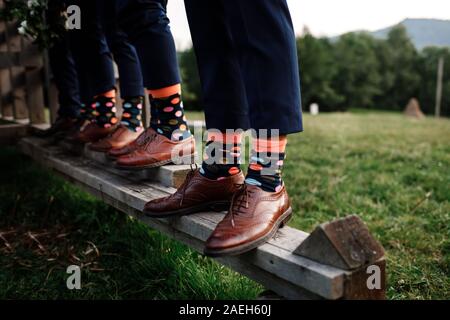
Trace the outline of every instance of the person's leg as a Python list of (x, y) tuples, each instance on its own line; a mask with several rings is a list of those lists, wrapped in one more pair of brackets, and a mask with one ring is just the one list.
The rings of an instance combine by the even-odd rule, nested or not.
[(271, 137), (263, 138), (255, 136), (253, 139), (250, 160), (245, 182), (250, 185), (258, 186), (263, 190), (269, 192), (277, 192), (281, 190), (283, 185), (281, 177), (281, 171), (284, 164), (286, 144), (287, 144), (287, 138), (285, 135), (278, 137)]
[[(242, 80), (238, 56), (229, 28), (226, 23), (224, 13), (224, 6), (222, 1), (214, 1), (205, 8), (204, 2), (199, 0), (186, 0), (185, 5), (193, 42), (194, 49), (197, 59), (202, 87), (202, 94), (207, 129), (219, 130), (224, 134), (223, 139), (230, 138), (230, 135), (226, 135), (226, 130), (233, 130), (248, 129), (250, 125), (244, 84)], [(227, 164), (218, 157), (214, 161), (210, 158), (202, 163), (201, 174), (210, 179), (218, 179), (240, 172), (239, 168), (238, 159), (228, 159), (234, 164)], [(207, 138), (205, 153), (211, 153), (234, 154), (236, 149), (240, 144), (240, 140), (232, 139), (223, 143), (213, 142), (210, 134)]]
[(241, 73), (245, 83), (251, 126), (256, 132), (252, 147), (252, 154), (244, 188), (235, 195), (229, 211), (208, 239), (205, 246), (205, 254), (216, 256), (238, 254), (251, 250), (269, 240), (282, 225), (290, 218), (292, 211), (289, 198), (281, 178), (281, 169), (284, 159), (287, 134), (302, 131), (299, 73), (296, 52), (295, 37), (286, 1), (282, 0), (266, 0), (250, 1), (228, 0), (224, 1), (226, 22), (232, 31), (232, 36), (237, 48)]
[(117, 23), (116, 0), (97, 0), (100, 22), (104, 32), (109, 47), (117, 64), (120, 82), (120, 90), (123, 108), (120, 123), (117, 127), (114, 133), (90, 145), (89, 148), (96, 151), (107, 152), (116, 148), (121, 148), (132, 142), (142, 133), (144, 128), (142, 120), (142, 115), (144, 104), (144, 90), (140, 64), (136, 51), (133, 45), (129, 42), (127, 34), (119, 29)]
[[(240, 63), (245, 84), (250, 111), (251, 127), (255, 130), (268, 130), (266, 138), (259, 141), (258, 137), (255, 137), (253, 152), (247, 177), (247, 182), (261, 187), (266, 191), (270, 190), (274, 191), (282, 185), (280, 174), (281, 168), (276, 163), (283, 163), (287, 134), (302, 131), (300, 88), (298, 62), (294, 31), (286, 1), (280, 1), (260, 0), (256, 6), (244, 1), (231, 0), (226, 3), (226, 14), (234, 39), (239, 50)], [(257, 157), (256, 147), (260, 144), (265, 143), (271, 146), (278, 146), (277, 150), (268, 150), (269, 154), (262, 157)], [(272, 167), (262, 174), (260, 169), (264, 167)], [(276, 130), (275, 136), (270, 138), (271, 134), (270, 130)]]
[(123, 111), (121, 123), (129, 129), (133, 131), (140, 131), (143, 129), (142, 116), (142, 109), (144, 101), (144, 89), (141, 65), (135, 48), (131, 43), (127, 34), (118, 26), (118, 15), (117, 0), (97, 0), (100, 19), (108, 45), (113, 55), (113, 59), (117, 64), (120, 82), (120, 90), (122, 101)]
[(140, 64), (135, 48), (128, 42), (127, 35), (118, 29), (112, 36), (112, 39), (108, 38), (115, 62), (116, 61), (118, 68), (120, 83), (120, 91), (123, 102), (122, 104), (123, 110), (121, 123), (130, 130), (138, 132), (143, 130), (142, 114), (144, 102), (144, 90), (143, 81)]
[(58, 116), (61, 117), (77, 118), (79, 114), (79, 110), (81, 103), (79, 93), (78, 81), (74, 80), (78, 78), (73, 58), (69, 49), (67, 39), (63, 37), (48, 50), (50, 66), (55, 84), (58, 91), (58, 104), (59, 102)]
[(203, 0), (185, 0), (185, 6), (195, 53), (197, 61), (202, 88), (202, 104), (204, 108), (207, 129), (216, 129), (224, 132), (228, 129), (246, 129), (250, 128), (245, 87), (241, 73), (237, 52), (228, 26), (225, 22), (223, 1), (208, 1), (207, 5)]
[[(49, 62), (53, 79), (58, 92), (58, 103), (57, 118), (47, 130), (36, 132), (37, 135), (44, 137), (53, 136), (68, 132), (76, 126), (78, 116), (80, 111), (81, 103), (79, 93), (79, 87), (77, 79), (77, 73), (69, 45), (67, 33), (63, 33), (60, 38), (56, 40), (48, 50)], [(64, 4), (57, 0), (49, 0), (46, 15), (46, 21), (48, 25), (57, 29), (61, 13), (65, 8)]]
[(186, 121), (182, 104), (180, 78), (175, 46), (169, 25), (169, 21), (166, 15), (166, 0), (119, 0), (120, 16), (119, 22), (120, 26), (129, 36), (130, 40), (135, 47), (141, 64), (144, 83), (150, 98), (151, 108), (151, 127), (158, 133), (176, 141), (184, 139), (190, 136)]
[(278, 130), (278, 136), (302, 131), (301, 105), (299, 71), (295, 36), (286, 0), (259, 0), (255, 3), (251, 1), (228, 0), (224, 1), (227, 23), (231, 30), (233, 39), (238, 51), (239, 61), (249, 107), (249, 116), (252, 129), (257, 130)]
[(216, 129), (215, 133), (210, 133), (207, 138), (207, 156), (200, 170), (191, 171), (181, 187), (171, 196), (151, 201), (145, 205), (144, 212), (151, 217), (167, 217), (188, 214), (210, 209), (226, 209), (230, 204), (234, 193), (242, 186), (244, 178), (239, 168), (240, 134), (226, 134), (226, 129), (248, 128), (249, 124), (246, 113), (246, 105), (243, 86), (240, 80), (238, 63), (235, 56), (229, 32), (224, 23), (223, 12), (223, 7), (220, 1), (185, 0), (185, 4), (195, 50), (199, 64), (201, 80), (204, 93), (204, 100), (207, 129)]
[(181, 140), (190, 136), (182, 106), (180, 79), (175, 46), (169, 25), (169, 21), (166, 15), (166, 0), (119, 0), (119, 25), (128, 35), (138, 54), (141, 65), (144, 84), (150, 97), (151, 109), (151, 127), (158, 133), (170, 139)]
[(81, 0), (74, 0), (73, 3), (80, 6), (82, 12), (81, 21), (82, 26), (80, 30), (69, 30), (71, 49), (79, 74), (79, 79), (82, 103), (86, 106), (82, 109), (83, 117), (93, 122), (86, 126), (73, 138), (77, 141), (84, 142), (91, 142), (96, 141), (106, 136), (113, 131), (118, 121), (116, 116), (115, 99), (115, 81), (112, 57), (102, 30), (95, 1)]
[(137, 50), (142, 69), (144, 84), (149, 95), (151, 107), (151, 126), (146, 132), (151, 141), (139, 150), (117, 159), (117, 165), (124, 168), (149, 167), (159, 166), (166, 163), (174, 161), (173, 157), (179, 150), (183, 157), (187, 157), (194, 152), (194, 141), (187, 125), (181, 98), (181, 87), (175, 46), (169, 25), (169, 20), (166, 15), (166, 0), (119, 0), (119, 27), (127, 33), (131, 42)]
[(87, 107), (87, 113), (92, 113), (92, 120), (101, 128), (109, 129), (115, 125), (118, 121), (115, 112), (115, 80), (112, 56), (107, 44), (105, 36), (100, 23), (98, 9), (95, 1), (85, 0), (74, 0), (74, 4), (79, 5), (83, 13), (81, 19), (81, 30), (69, 30), (71, 47), (72, 53), (79, 72), (79, 78), (82, 101)]
[(232, 130), (232, 132), (224, 133), (219, 131), (211, 130), (207, 134), (207, 141), (204, 152), (204, 159), (200, 171), (203, 176), (211, 180), (220, 180), (240, 173), (242, 132)]

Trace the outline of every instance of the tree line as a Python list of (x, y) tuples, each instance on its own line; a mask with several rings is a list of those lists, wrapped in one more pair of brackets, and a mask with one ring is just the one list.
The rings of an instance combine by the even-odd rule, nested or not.
[[(422, 110), (427, 114), (434, 114), (438, 59), (443, 56), (445, 62), (441, 115), (450, 116), (450, 48), (429, 47), (419, 51), (415, 48), (404, 27), (400, 25), (392, 29), (386, 39), (377, 39), (370, 34), (362, 32), (345, 34), (337, 39), (317, 38), (306, 31), (302, 36), (297, 38), (297, 46), (301, 78), (302, 108), (307, 109), (311, 103), (318, 103), (321, 111), (344, 111), (350, 108), (376, 109), (400, 111), (404, 109), (410, 98), (414, 97), (419, 100)], [(184, 86), (184, 101), (188, 109), (201, 109), (201, 89), (194, 52), (191, 48), (180, 53), (180, 65)]]

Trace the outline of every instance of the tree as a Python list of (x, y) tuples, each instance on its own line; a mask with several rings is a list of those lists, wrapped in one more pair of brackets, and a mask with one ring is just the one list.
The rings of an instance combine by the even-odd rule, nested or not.
[(341, 36), (334, 46), (334, 60), (337, 67), (337, 72), (333, 82), (334, 89), (345, 98), (340, 105), (340, 109), (353, 108), (375, 108), (374, 97), (381, 94), (380, 85), (382, 81), (379, 72), (379, 63), (375, 53), (377, 42), (372, 36), (366, 33), (351, 33)]
[(297, 39), (297, 44), (299, 60), (299, 64), (301, 72), (301, 81), (302, 101), (305, 108), (314, 102), (319, 103), (321, 110), (328, 111), (334, 110), (344, 99), (332, 86), (333, 79), (337, 72), (337, 67), (334, 60), (333, 53), (333, 47), (329, 40), (325, 38), (321, 38), (317, 39), (307, 32), (304, 36)]
[(418, 53), (407, 33), (406, 29), (400, 25), (391, 30), (386, 41), (378, 45), (377, 50), (377, 56), (380, 63), (380, 73), (383, 80), (380, 88), (383, 95), (377, 96), (377, 102), (383, 108), (402, 110), (411, 97), (417, 96), (419, 92), (420, 76), (418, 68), (419, 60)]

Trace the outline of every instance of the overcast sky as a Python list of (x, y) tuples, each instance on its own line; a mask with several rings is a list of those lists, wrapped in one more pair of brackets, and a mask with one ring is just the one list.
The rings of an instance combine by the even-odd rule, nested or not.
[[(395, 24), (406, 18), (433, 18), (450, 20), (450, 0), (328, 0), (288, 0), (296, 34), (301, 33), (305, 24), (315, 36), (332, 36), (355, 30), (375, 30)], [(184, 8), (184, 0), (169, 0), (168, 15), (171, 21), (171, 27), (178, 48), (183, 49), (190, 45), (190, 36)], [(245, 1), (258, 1), (256, 0), (241, 0)]]

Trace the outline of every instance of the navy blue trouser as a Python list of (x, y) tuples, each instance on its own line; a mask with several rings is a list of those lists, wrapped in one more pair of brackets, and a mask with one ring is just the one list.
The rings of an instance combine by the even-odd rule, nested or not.
[(103, 31), (96, 2), (92, 0), (73, 0), (69, 3), (80, 6), (81, 12), (81, 29), (68, 31), (71, 52), (75, 62), (78, 75), (78, 79), (80, 88), (81, 100), (84, 103), (90, 103), (94, 96), (110, 90), (115, 87), (115, 81), (112, 56)]
[(67, 37), (64, 36), (48, 50), (50, 66), (58, 92), (58, 101), (59, 105), (58, 114), (59, 117), (70, 117), (74, 118), (78, 117), (81, 103), (80, 96), (80, 88), (77, 80), (78, 76), (75, 64)]
[(107, 40), (108, 45), (113, 55), (114, 60), (117, 64), (120, 78), (120, 89), (122, 97), (135, 97), (144, 95), (143, 79), (142, 75), (140, 62), (135, 48), (130, 42), (128, 35), (118, 26), (118, 9), (117, 0), (97, 0), (98, 8), (103, 30)]
[(169, 20), (166, 15), (167, 0), (117, 0), (117, 7), (119, 28), (128, 35), (130, 41), (136, 49), (140, 60), (144, 86), (148, 89), (158, 89), (180, 83), (180, 78), (174, 41), (169, 26)]
[(195, 52), (197, 57), (202, 87), (207, 127), (221, 130), (232, 129), (279, 129), (279, 134), (287, 134), (302, 131), (301, 103), (299, 73), (295, 37), (291, 19), (286, 0), (184, 0)]
[[(75, 63), (70, 48), (69, 40), (66, 32), (62, 37), (57, 40), (48, 50), (49, 62), (58, 92), (58, 101), (59, 105), (58, 114), (59, 117), (69, 117), (76, 118), (79, 114), (79, 109), (81, 104), (80, 97), (80, 91), (79, 84), (77, 80), (78, 76)], [(64, 0), (52, 0), (48, 2), (48, 8), (46, 13), (47, 23), (54, 28), (58, 28), (59, 19), (61, 11), (65, 8)]]

